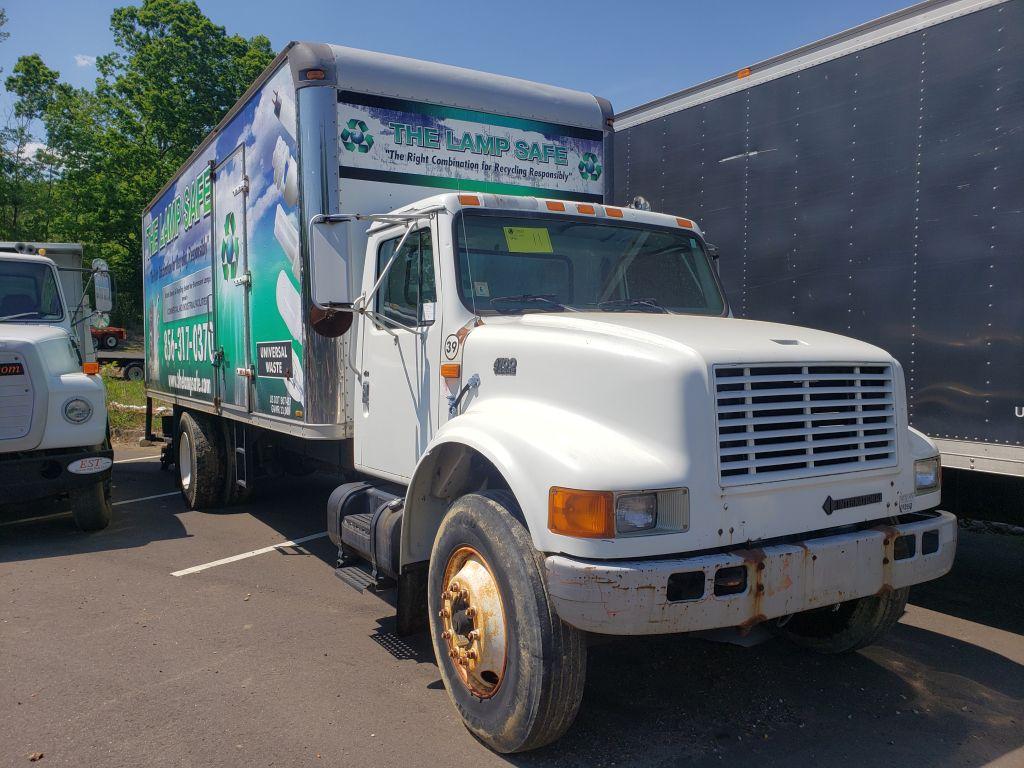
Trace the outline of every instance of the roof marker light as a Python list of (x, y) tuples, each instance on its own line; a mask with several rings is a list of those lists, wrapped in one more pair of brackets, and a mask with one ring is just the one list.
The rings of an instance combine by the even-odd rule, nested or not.
[(623, 211), (617, 208), (605, 207), (605, 212), (608, 217), (619, 218), (623, 218)]
[(460, 194), (458, 197), (460, 204), (466, 206), (481, 206), (480, 198), (476, 195)]
[(737, 79), (742, 79), (747, 77), (751, 75), (752, 71), (750, 67), (745, 67), (737, 72), (736, 75)]
[(565, 207), (564, 203), (557, 201), (546, 201), (546, 207), (551, 211), (565, 212)]
[(677, 225), (684, 228), (693, 229), (694, 227), (694, 221), (684, 218), (678, 217), (676, 219)]
[(593, 205), (585, 204), (577, 204), (577, 209), (578, 213), (583, 214), (595, 215), (595, 209)]

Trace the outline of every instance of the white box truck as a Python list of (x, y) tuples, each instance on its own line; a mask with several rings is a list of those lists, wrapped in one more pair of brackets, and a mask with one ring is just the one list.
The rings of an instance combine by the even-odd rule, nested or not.
[(938, 510), (940, 471), (936, 446), (908, 426), (903, 369), (882, 349), (831, 333), (733, 318), (699, 225), (689, 218), (604, 204), (611, 159), (609, 103), (591, 95), (467, 70), (329, 45), (292, 43), (243, 97), (144, 213), (147, 389), (175, 406), (163, 423), (184, 498), (193, 509), (238, 499), (262, 476), (329, 466), (348, 475), (328, 502), (327, 521), (344, 577), (362, 560), (367, 583), (394, 584), (402, 632), (428, 623), (442, 679), (468, 728), (495, 751), (516, 752), (550, 743), (570, 726), (582, 698), (588, 633), (628, 635), (718, 630), (731, 634), (766, 628), (814, 650), (843, 653), (871, 643), (899, 620), (911, 585), (948, 572), (956, 548), (956, 519)]
[(107, 427), (104, 389), (95, 360), (88, 326), (91, 315), (88, 292), (99, 311), (110, 311), (113, 302), (110, 275), (103, 260), (95, 260), (91, 269), (82, 267), (83, 250), (79, 244), (0, 242), (0, 488), (4, 489), (0, 509), (20, 515), (42, 501), (68, 496), (76, 523), (86, 532), (105, 528), (110, 520), (110, 477), (112, 454)]

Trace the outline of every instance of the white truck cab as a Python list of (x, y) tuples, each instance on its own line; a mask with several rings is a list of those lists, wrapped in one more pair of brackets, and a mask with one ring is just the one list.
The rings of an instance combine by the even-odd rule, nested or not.
[[(85, 357), (92, 352), (91, 344), (83, 347), (81, 305), (83, 274), (80, 245), (11, 243), (0, 244), (0, 487), (4, 488), (3, 506), (23, 510), (45, 499), (69, 496), (76, 523), (85, 531), (106, 527), (110, 520), (109, 483), (112, 453), (108, 439), (104, 388), (96, 366)], [(47, 250), (57, 251), (68, 275), (63, 275), (52, 257), (46, 256)], [(65, 286), (78, 286), (77, 302), (69, 301)], [(91, 278), (106, 285), (109, 277), (97, 274)], [(110, 291), (101, 287), (98, 295), (102, 303)]]

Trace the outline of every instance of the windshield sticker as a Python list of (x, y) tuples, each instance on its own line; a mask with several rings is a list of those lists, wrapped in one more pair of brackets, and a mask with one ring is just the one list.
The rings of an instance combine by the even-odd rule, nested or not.
[(479, 297), (483, 297), (485, 298), (490, 296), (489, 285), (487, 282), (481, 281), (477, 281), (473, 283), (474, 296)]
[(543, 227), (503, 227), (504, 231), (506, 242), (511, 253), (553, 253), (553, 248), (547, 228)]

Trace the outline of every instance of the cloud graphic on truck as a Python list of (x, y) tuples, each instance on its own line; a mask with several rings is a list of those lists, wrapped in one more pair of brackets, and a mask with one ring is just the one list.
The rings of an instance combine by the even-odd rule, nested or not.
[(370, 134), (367, 126), (363, 120), (355, 118), (348, 119), (346, 128), (343, 129), (340, 136), (342, 144), (348, 151), (353, 151), (361, 153), (367, 153), (372, 148), (374, 141), (372, 134)]

